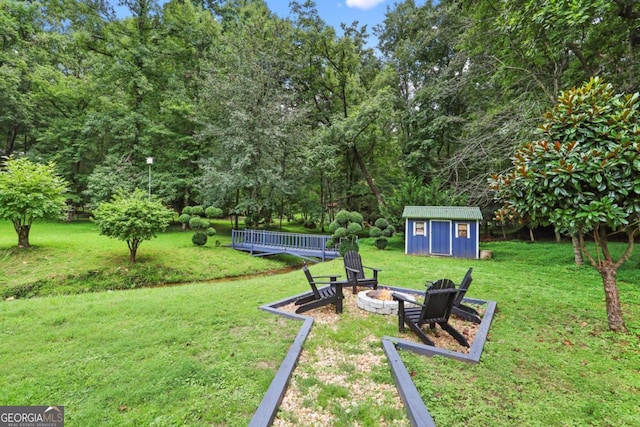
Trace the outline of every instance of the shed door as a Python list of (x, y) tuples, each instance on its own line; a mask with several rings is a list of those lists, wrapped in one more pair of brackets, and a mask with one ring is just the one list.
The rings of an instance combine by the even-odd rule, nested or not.
[(433, 220), (430, 222), (431, 228), (431, 253), (439, 255), (451, 255), (451, 221), (443, 221)]

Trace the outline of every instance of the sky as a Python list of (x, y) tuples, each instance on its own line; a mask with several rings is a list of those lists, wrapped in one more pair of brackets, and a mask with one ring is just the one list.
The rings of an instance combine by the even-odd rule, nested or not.
[[(359, 26), (366, 25), (370, 33), (374, 26), (383, 22), (387, 6), (392, 7), (396, 0), (316, 0), (316, 8), (321, 18), (329, 25), (339, 30), (341, 22), (349, 25), (354, 21), (358, 20)], [(280, 17), (285, 18), (289, 16), (289, 6), (290, 0), (265, 0), (270, 9)]]
[[(387, 8), (393, 9), (396, 3), (400, 3), (402, 0), (315, 0), (316, 8), (320, 17), (329, 25), (335, 28), (338, 35), (342, 34), (340, 24), (343, 23), (349, 25), (354, 21), (358, 21), (358, 28), (367, 24), (367, 31), (369, 35), (367, 46), (375, 48), (378, 42), (373, 33), (374, 26), (383, 23)], [(291, 0), (265, 0), (270, 10), (280, 17), (285, 18), (289, 17), (290, 13), (289, 4)], [(426, 0), (416, 0), (415, 3), (418, 7), (424, 4)]]

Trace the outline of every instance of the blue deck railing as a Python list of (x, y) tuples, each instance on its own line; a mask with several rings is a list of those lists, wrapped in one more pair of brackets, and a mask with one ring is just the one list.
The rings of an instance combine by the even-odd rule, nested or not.
[(263, 253), (288, 253), (301, 256), (312, 256), (321, 258), (321, 259), (338, 257), (338, 253), (336, 248), (327, 248), (327, 244), (332, 236), (294, 233), (263, 231), (264, 230), (232, 230), (232, 247), (235, 249), (248, 251), (252, 253), (256, 252)]

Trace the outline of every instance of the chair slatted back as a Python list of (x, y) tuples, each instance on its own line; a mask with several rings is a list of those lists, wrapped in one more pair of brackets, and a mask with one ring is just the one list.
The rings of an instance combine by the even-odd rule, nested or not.
[[(357, 279), (365, 279), (364, 270), (361, 257), (359, 253), (355, 251), (348, 251), (344, 256), (344, 266), (359, 271), (356, 275)], [(351, 270), (346, 270), (347, 278), (351, 279), (354, 274)]]
[(473, 280), (471, 275), (473, 269), (469, 268), (458, 288), (459, 292), (454, 302), (454, 306), (459, 305), (462, 301)]
[(310, 272), (306, 264), (303, 266), (303, 270), (308, 281), (316, 298), (316, 299), (320, 299), (321, 297), (313, 277)]
[(419, 323), (428, 323), (447, 322), (449, 318), (453, 304), (458, 292), (453, 281), (446, 279), (439, 279), (431, 284), (431, 286), (426, 290), (424, 304), (420, 315), (420, 319)]

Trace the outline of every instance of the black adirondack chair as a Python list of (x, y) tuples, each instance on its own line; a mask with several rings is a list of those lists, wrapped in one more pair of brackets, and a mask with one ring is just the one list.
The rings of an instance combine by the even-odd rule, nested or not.
[(469, 268), (458, 288), (458, 294), (453, 304), (452, 313), (453, 314), (460, 318), (477, 324), (481, 324), (481, 319), (477, 310), (463, 304), (462, 301), (472, 281), (472, 268)]
[(405, 323), (426, 345), (436, 346), (422, 329), (422, 326), (428, 324), (433, 329), (437, 323), (441, 328), (452, 336), (457, 342), (466, 347), (470, 347), (465, 337), (452, 326), (448, 322), (452, 309), (454, 301), (458, 293), (454, 283), (448, 279), (441, 279), (432, 283), (426, 291), (423, 304), (412, 301), (400, 294), (394, 292), (393, 295), (394, 300), (398, 301), (398, 324), (400, 332), (404, 332)]
[[(377, 290), (378, 284), (378, 272), (382, 270), (373, 267), (363, 266), (361, 257), (359, 253), (355, 251), (348, 251), (344, 256), (344, 264), (347, 277), (352, 284), (352, 288), (354, 295), (356, 292), (357, 286), (370, 287)], [(365, 274), (365, 269), (371, 270), (372, 276), (367, 277)]]
[[(307, 265), (303, 265), (303, 271), (313, 292), (312, 295), (298, 299), (294, 304), (301, 306), (296, 309), (296, 313), (302, 313), (310, 310), (316, 308), (331, 304), (335, 304), (336, 313), (343, 313), (343, 292), (342, 290), (344, 282), (337, 280), (338, 276), (312, 276)], [(317, 279), (328, 279), (330, 280), (320, 281)], [(327, 285), (323, 287), (319, 287), (319, 285)]]

